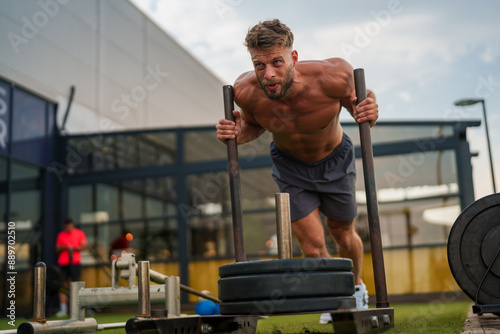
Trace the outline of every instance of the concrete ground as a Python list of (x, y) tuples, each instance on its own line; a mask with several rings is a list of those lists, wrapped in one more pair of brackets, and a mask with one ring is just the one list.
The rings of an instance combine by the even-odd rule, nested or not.
[(468, 316), (464, 324), (463, 332), (460, 334), (500, 334), (500, 316), (488, 313), (481, 315), (473, 314), (472, 307), (469, 311)]

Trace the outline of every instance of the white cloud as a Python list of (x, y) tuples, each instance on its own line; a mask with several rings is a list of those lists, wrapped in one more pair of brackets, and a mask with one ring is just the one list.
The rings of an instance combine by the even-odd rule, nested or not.
[(483, 62), (487, 63), (491, 63), (498, 57), (500, 49), (497, 45), (491, 45), (491, 44), (486, 46), (484, 50), (479, 56), (479, 57)]
[(411, 96), (408, 92), (404, 91), (403, 91), (398, 94), (401, 100), (405, 101), (403, 102), (407, 102), (411, 101)]

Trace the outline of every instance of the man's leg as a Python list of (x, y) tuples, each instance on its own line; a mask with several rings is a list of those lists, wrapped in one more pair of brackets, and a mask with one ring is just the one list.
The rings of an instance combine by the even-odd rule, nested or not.
[(338, 247), (338, 253), (340, 257), (352, 259), (353, 263), (353, 272), (356, 286), (361, 284), (361, 275), (363, 255), (363, 245), (361, 239), (355, 230), (354, 225), (354, 219), (346, 222), (333, 221), (327, 217), (327, 226)]
[(337, 243), (339, 256), (345, 258), (350, 258), (353, 262), (353, 271), (355, 283), (355, 291), (354, 296), (356, 299), (356, 308), (360, 309), (364, 309), (368, 308), (368, 293), (361, 279), (361, 275), (363, 255), (363, 245), (361, 239), (355, 230), (353, 221), (355, 219), (345, 222), (341, 222), (327, 219), (327, 225), (331, 234)]
[(323, 257), (331, 257), (326, 248), (325, 236), (321, 219), (318, 207), (315, 210), (305, 217), (292, 222), (292, 230), (299, 243), (305, 257), (310, 257), (314, 258)]
[(61, 287), (60, 287), (58, 295), (59, 299), (59, 305), (60, 309), (56, 314), (57, 317), (64, 317), (68, 315), (68, 296), (67, 294), (69, 290), (68, 277), (69, 279), (69, 270), (68, 266), (61, 266), (61, 272), (62, 278), (63, 278)]

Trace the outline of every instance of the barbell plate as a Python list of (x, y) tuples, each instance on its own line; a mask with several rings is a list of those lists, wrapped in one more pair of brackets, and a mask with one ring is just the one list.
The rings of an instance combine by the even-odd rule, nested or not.
[(298, 259), (286, 259), (274, 260), (254, 261), (240, 262), (224, 265), (219, 268), (219, 274), (220, 278), (238, 275), (246, 275), (268, 273), (302, 272), (331, 271), (351, 271), (353, 267), (352, 260), (344, 258), (302, 258)]
[(348, 309), (355, 308), (356, 304), (355, 298), (351, 296), (347, 297), (330, 297), (282, 299), (252, 301), (220, 303), (220, 313), (223, 315), (270, 315), (288, 313), (317, 312), (336, 310), (342, 308)]
[(293, 272), (290, 271), (282, 273), (269, 273), (226, 277), (222, 278), (218, 281), (218, 297), (223, 303), (228, 302), (297, 298), (318, 297), (352, 296), (355, 290), (353, 273), (336, 271), (330, 272), (326, 271), (310, 272)]
[[(469, 205), (458, 217), (450, 231), (448, 242), (448, 261), (453, 275), (460, 288), (474, 301), (477, 290), (489, 266), (500, 246), (500, 193), (484, 197)], [(493, 264), (481, 287), (477, 300), (479, 304), (500, 304), (500, 255)]]

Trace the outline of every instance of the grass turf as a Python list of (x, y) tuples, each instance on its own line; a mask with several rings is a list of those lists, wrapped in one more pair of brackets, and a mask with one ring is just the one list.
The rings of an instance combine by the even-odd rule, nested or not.
[[(396, 334), (402, 333), (407, 334), (417, 333), (434, 334), (451, 334), (461, 332), (467, 313), (470, 308), (471, 303), (467, 301), (462, 302), (417, 304), (403, 304), (391, 305), (395, 311), (395, 327), (385, 333)], [(302, 334), (307, 334), (334, 333), (332, 324), (324, 325), (319, 324), (319, 314), (305, 314), (303, 315), (292, 315), (274, 316), (267, 318), (263, 318), (258, 320), (257, 334), (289, 334), (293, 333)], [(118, 322), (125, 322), (135, 314), (109, 314), (96, 314), (95, 317), (99, 324)], [(99, 331), (99, 333), (106, 334), (112, 334), (125, 333), (124, 327), (117, 329), (110, 329)], [(0, 330), (7, 329), (14, 329), (6, 322), (10, 319), (0, 319)], [(25, 319), (16, 319), (16, 324), (18, 325), (25, 321), (30, 321)]]
[[(415, 333), (436, 334), (450, 334), (462, 332), (463, 325), (468, 311), (470, 307), (470, 302), (455, 302), (453, 303), (409, 304), (405, 304), (393, 305), (395, 313), (395, 324), (394, 328), (385, 332), (392, 334), (400, 333), (409, 334)], [(289, 316), (276, 316), (265, 319), (260, 319), (258, 323), (257, 334), (283, 334), (288, 333), (307, 334), (334, 333), (332, 324), (324, 325), (319, 325), (319, 315), (315, 314), (307, 314), (309, 315)]]

